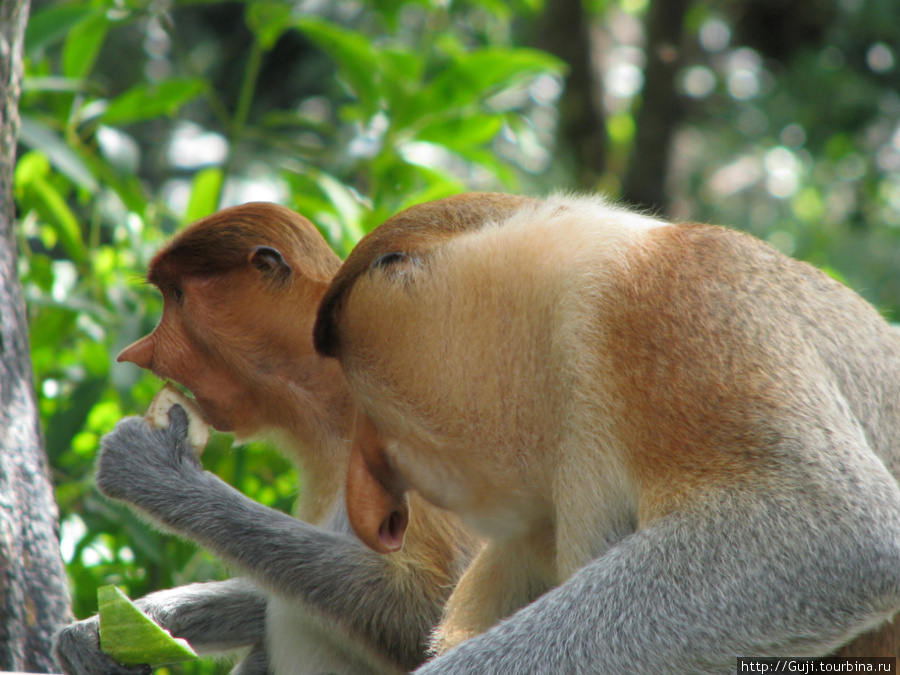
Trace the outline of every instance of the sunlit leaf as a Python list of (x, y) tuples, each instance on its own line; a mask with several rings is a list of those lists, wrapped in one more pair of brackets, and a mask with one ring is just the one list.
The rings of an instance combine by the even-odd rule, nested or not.
[(813, 187), (806, 187), (796, 193), (791, 201), (792, 208), (794, 213), (798, 219), (815, 225), (820, 223), (825, 213), (825, 205), (821, 196), (817, 190)]
[(544, 52), (528, 49), (485, 48), (472, 51), (458, 58), (436, 77), (430, 88), (434, 101), (441, 101), (444, 106), (461, 106), (488, 95), (499, 88), (509, 87), (525, 78), (544, 73), (559, 73), (564, 71), (565, 67), (562, 61)]
[(454, 116), (448, 119), (439, 119), (421, 129), (416, 135), (417, 139), (454, 147), (483, 144), (495, 138), (502, 128), (504, 119), (498, 115), (477, 114), (468, 116)]
[(472, 4), (480, 6), (487, 10), (499, 18), (508, 19), (511, 17), (513, 9), (510, 5), (509, 0), (470, 0)]
[(29, 18), (26, 28), (25, 37), (25, 53), (29, 54), (64, 38), (73, 27), (96, 11), (91, 5), (75, 2), (66, 3), (48, 4), (42, 9), (33, 13)]
[(99, 629), (101, 649), (122, 665), (131, 666), (142, 664), (162, 665), (197, 658), (197, 655), (185, 640), (174, 637), (144, 614), (116, 586), (103, 586), (98, 589), (98, 603), (100, 619)]
[(86, 89), (85, 83), (83, 80), (57, 76), (49, 76), (45, 77), (25, 77), (22, 82), (22, 93), (37, 92), (69, 93), (82, 91)]
[(78, 385), (64, 407), (48, 421), (46, 428), (46, 445), (48, 454), (52, 459), (67, 451), (76, 435), (83, 430), (86, 421), (94, 406), (101, 398), (109, 381), (104, 377), (89, 378)]
[(248, 4), (245, 13), (245, 18), (248, 26), (256, 36), (264, 50), (270, 50), (285, 31), (290, 27), (292, 8), (290, 3), (286, 3), (281, 0), (256, 0)]
[(35, 181), (46, 176), (49, 172), (50, 168), (50, 164), (45, 153), (37, 151), (33, 151), (27, 153), (20, 157), (16, 165), (14, 176), (14, 184), (17, 190), (21, 190), (31, 184)]
[(109, 27), (109, 21), (103, 11), (89, 16), (74, 26), (68, 33), (65, 40), (63, 51), (63, 72), (67, 77), (76, 78), (83, 78), (91, 72), (97, 57), (104, 43)]
[(187, 224), (211, 214), (217, 210), (221, 193), (224, 177), (222, 170), (216, 167), (210, 167), (197, 172), (193, 178), (189, 203), (182, 223)]
[(330, 175), (323, 172), (318, 172), (311, 176), (334, 207), (341, 219), (345, 235), (355, 242), (365, 234), (360, 226), (362, 208), (356, 195), (344, 184)]
[(19, 140), (25, 145), (42, 152), (49, 160), (53, 166), (80, 187), (94, 194), (99, 188), (99, 184), (87, 164), (64, 140), (57, 132), (31, 116), (22, 115)]
[(623, 112), (610, 116), (607, 120), (607, 128), (609, 136), (612, 142), (616, 144), (624, 145), (632, 142), (636, 132), (636, 127), (634, 118), (629, 112)]
[(88, 252), (82, 235), (81, 226), (64, 196), (60, 194), (54, 183), (50, 179), (50, 163), (40, 152), (32, 151), (19, 165), (15, 174), (15, 183), (17, 194), (28, 195), (39, 205), (49, 224), (53, 228), (70, 259), (79, 265), (87, 262)]
[(413, 95), (420, 89), (428, 58), (423, 54), (405, 50), (393, 49), (381, 49), (376, 54), (377, 62), (371, 67), (379, 73), (379, 86), (387, 107), (394, 113), (394, 120), (414, 120), (422, 116), (431, 116), (435, 111), (430, 106), (419, 109), (409, 109), (417, 104)]
[(333, 59), (338, 67), (340, 75), (347, 85), (358, 98), (369, 115), (374, 114), (378, 108), (379, 90), (376, 82), (377, 72), (373, 67), (377, 58), (376, 52), (370, 41), (363, 35), (320, 19), (304, 18), (294, 23), (304, 34)]
[(198, 78), (165, 80), (159, 83), (148, 83), (137, 85), (112, 101), (101, 117), (103, 123), (111, 125), (126, 124), (162, 116), (172, 116), (184, 105), (202, 93), (206, 85), (204, 80)]
[(519, 181), (517, 176), (511, 165), (505, 162), (491, 149), (475, 146), (477, 147), (465, 147), (457, 149), (458, 154), (473, 164), (479, 165), (485, 168), (509, 189), (518, 189)]

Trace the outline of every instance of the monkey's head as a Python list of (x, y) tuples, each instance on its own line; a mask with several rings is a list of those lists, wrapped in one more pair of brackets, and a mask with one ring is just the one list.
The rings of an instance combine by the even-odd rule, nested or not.
[[(400, 549), (407, 520), (404, 492), (413, 487), (433, 504), (453, 510), (477, 523), (516, 500), (530, 500), (531, 487), (520, 471), (520, 448), (541, 441), (522, 437), (532, 431), (520, 423), (539, 392), (533, 389), (534, 364), (516, 361), (507, 348), (510, 330), (541, 341), (541, 326), (519, 324), (532, 320), (517, 308), (519, 302), (533, 303), (531, 285), (518, 278), (518, 272), (503, 263), (504, 251), (492, 249), (491, 230), (537, 204), (533, 199), (497, 194), (468, 194), (416, 206), (393, 217), (360, 241), (335, 277), (320, 306), (313, 336), (319, 353), (339, 359), (355, 395), (359, 413), (347, 487), (348, 513), (359, 538), (376, 550), (387, 552)], [(488, 409), (475, 403), (486, 399), (498, 404)], [(486, 447), (505, 449), (496, 453), (478, 452)], [(538, 266), (543, 252), (534, 250)], [(469, 239), (480, 236), (477, 247)]]
[(191, 389), (207, 420), (218, 429), (251, 436), (267, 424), (274, 424), (276, 389), (313, 378), (305, 369), (311, 360), (320, 360), (312, 348), (312, 332), (315, 310), (340, 262), (310, 221), (284, 207), (266, 203), (251, 203), (222, 210), (189, 226), (156, 255), (150, 265), (148, 279), (163, 295), (163, 314), (155, 331), (124, 349), (117, 361), (128, 361)]

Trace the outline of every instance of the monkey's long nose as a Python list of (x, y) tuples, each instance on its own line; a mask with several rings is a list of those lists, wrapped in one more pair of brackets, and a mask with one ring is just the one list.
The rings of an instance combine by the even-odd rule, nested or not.
[(140, 367), (146, 369), (150, 369), (154, 351), (154, 337), (152, 333), (125, 348), (117, 357), (117, 362), (131, 362)]
[(404, 492), (396, 488), (395, 482), (383, 454), (383, 445), (375, 426), (367, 416), (360, 412), (357, 418), (355, 433), (347, 475), (345, 496), (348, 518), (352, 527), (362, 542), (379, 553), (392, 553), (401, 550), (409, 520), (409, 511)]

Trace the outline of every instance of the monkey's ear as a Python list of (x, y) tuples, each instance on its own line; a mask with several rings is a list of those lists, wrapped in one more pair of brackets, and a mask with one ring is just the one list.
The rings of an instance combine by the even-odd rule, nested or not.
[(282, 255), (277, 249), (267, 246), (256, 246), (251, 251), (248, 257), (248, 262), (261, 272), (269, 279), (282, 283), (288, 282), (292, 275), (292, 268), (284, 259)]

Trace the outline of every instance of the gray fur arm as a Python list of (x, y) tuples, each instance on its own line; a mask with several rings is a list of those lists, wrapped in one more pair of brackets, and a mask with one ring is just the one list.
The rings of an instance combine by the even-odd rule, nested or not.
[(821, 656), (893, 614), (900, 598), (900, 545), (896, 490), (886, 489), (867, 505), (837, 496), (832, 503), (811, 499), (802, 505), (778, 495), (718, 495), (694, 513), (670, 516), (630, 536), (556, 588), (489, 631), (462, 644), (416, 671), (416, 675), (523, 675), (553, 673), (733, 673), (737, 656)]
[[(265, 642), (266, 596), (247, 579), (232, 579), (227, 581), (200, 583), (154, 593), (137, 600), (136, 604), (150, 618), (177, 637), (184, 637), (199, 654), (229, 651)], [(117, 664), (100, 650), (98, 616), (70, 624), (62, 629), (54, 636), (53, 651), (54, 659), (63, 672), (73, 675), (132, 675), (149, 672), (149, 668), (142, 666), (130, 668)]]
[(140, 418), (123, 419), (103, 441), (95, 479), (99, 490), (108, 497), (127, 502), (165, 529), (196, 542), (227, 563), (237, 566), (259, 583), (284, 597), (295, 599), (328, 617), (337, 627), (408, 669), (417, 666), (425, 658), (427, 635), (437, 621), (443, 599), (428, 593), (429, 585), (408, 576), (402, 590), (394, 578), (394, 569), (388, 559), (365, 548), (360, 542), (351, 536), (326, 531), (254, 502), (201, 467), (187, 440), (187, 418), (179, 405), (170, 410), (170, 427), (156, 431)]

